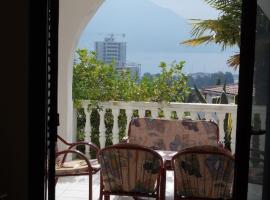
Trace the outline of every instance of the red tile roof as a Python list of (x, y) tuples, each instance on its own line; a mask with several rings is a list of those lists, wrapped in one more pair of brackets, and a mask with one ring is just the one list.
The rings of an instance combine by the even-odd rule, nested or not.
[[(220, 95), (223, 91), (223, 85), (214, 85), (216, 86), (211, 86), (203, 88), (202, 89), (202, 90), (204, 94), (211, 93), (220, 93)], [(230, 95), (233, 95), (234, 96), (238, 94), (238, 83), (234, 84), (226, 85), (226, 93)]]

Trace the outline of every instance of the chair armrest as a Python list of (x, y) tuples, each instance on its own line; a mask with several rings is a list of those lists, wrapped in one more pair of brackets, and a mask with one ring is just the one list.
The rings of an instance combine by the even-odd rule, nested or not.
[(57, 134), (57, 139), (58, 139), (63, 143), (68, 146), (72, 145), (70, 144), (73, 144), (68, 142), (58, 135)]
[[(86, 145), (90, 147), (90, 149), (95, 149), (93, 150), (97, 153), (99, 152), (99, 148), (94, 144), (90, 142), (86, 142), (80, 141), (82, 142), (69, 143), (69, 146), (67, 150), (72, 150), (72, 148), (82, 145)], [(63, 162), (65, 162), (67, 155), (66, 153), (63, 158)], [(77, 150), (76, 151), (80, 152), (83, 156), (82, 152), (81, 152)]]
[(86, 145), (93, 149), (97, 152), (99, 151), (99, 147), (94, 144), (90, 142), (85, 142), (81, 141), (81, 142), (70, 143), (69, 148), (67, 149), (71, 149), (77, 146), (84, 145)]
[(99, 151), (99, 147), (98, 147), (94, 144), (90, 142), (86, 142), (82, 141), (78, 142), (70, 143), (64, 140), (63, 138), (58, 135), (57, 134), (57, 138), (66, 145), (69, 146), (68, 149), (72, 149), (74, 147), (81, 145), (85, 145), (89, 146), (94, 149), (98, 152)]
[[(57, 160), (57, 157), (63, 154), (64, 154), (64, 157), (66, 157), (68, 153), (69, 154), (75, 154), (77, 155), (84, 160), (89, 168), (89, 171), (93, 171), (93, 169), (87, 157), (80, 152), (81, 151), (75, 150), (68, 149), (68, 150), (61, 151), (57, 153), (56, 152), (56, 157), (55, 157)], [(65, 159), (63, 158), (61, 162), (60, 161), (61, 166), (65, 161)]]

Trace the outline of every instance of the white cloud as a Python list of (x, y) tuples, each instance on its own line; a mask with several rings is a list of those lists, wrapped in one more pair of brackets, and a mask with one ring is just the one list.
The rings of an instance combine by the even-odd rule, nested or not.
[(166, 8), (170, 10), (178, 15), (183, 17), (187, 19), (208, 19), (215, 18), (218, 16), (218, 12), (213, 8), (208, 5), (202, 0), (149, 0), (151, 1), (157, 5), (161, 7)]

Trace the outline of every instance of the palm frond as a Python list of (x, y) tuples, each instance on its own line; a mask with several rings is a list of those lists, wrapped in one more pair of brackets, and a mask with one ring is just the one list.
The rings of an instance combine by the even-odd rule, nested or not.
[(242, 1), (240, 0), (204, 0), (207, 4), (216, 9), (221, 11), (223, 13), (227, 13), (232, 11), (236, 11), (236, 9), (237, 8), (238, 8), (237, 10), (240, 11), (241, 11)]
[(236, 54), (232, 56), (227, 60), (227, 64), (235, 70), (239, 69), (240, 63), (240, 54), (238, 54), (240, 53)]
[(214, 39), (214, 35), (207, 35), (209, 36), (205, 36), (197, 38), (186, 40), (180, 43), (181, 44), (183, 44), (189, 46), (196, 46), (200, 45), (204, 43), (208, 43), (213, 41)]
[(238, 45), (238, 44), (240, 40), (240, 33), (238, 27), (234, 24), (239, 24), (236, 22), (234, 23), (234, 20), (229, 17), (220, 17), (219, 19), (215, 20), (203, 20), (195, 19), (191, 20), (192, 22), (193, 27), (191, 31), (191, 36), (195, 38), (187, 40), (186, 40), (180, 43), (191, 46), (196, 46), (205, 43), (213, 42), (222, 46), (222, 50), (224, 50), (227, 46), (231, 46)]
[[(223, 51), (228, 47), (236, 46), (240, 47), (240, 31), (242, 4), (242, 0), (204, 0), (206, 3), (219, 11), (219, 15), (217, 19), (207, 19), (209, 20), (194, 19), (190, 20), (192, 25), (191, 35), (191, 39), (186, 40), (180, 43), (181, 44), (192, 46), (195, 46), (211, 42), (216, 44), (221, 45)], [(229, 58), (227, 62), (229, 66), (234, 68), (235, 70), (239, 68), (239, 53)]]

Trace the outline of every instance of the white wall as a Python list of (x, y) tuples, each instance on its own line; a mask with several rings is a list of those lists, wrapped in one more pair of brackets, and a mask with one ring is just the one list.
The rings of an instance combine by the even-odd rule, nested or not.
[(58, 129), (58, 134), (69, 141), (74, 140), (72, 132), (73, 130), (72, 121), (73, 123), (73, 113), (72, 90), (72, 72), (73, 60), (75, 53), (75, 49), (80, 37), (82, 32), (91, 19), (94, 15), (104, 0), (60, 0), (59, 21), (59, 57), (58, 94), (58, 108), (60, 116), (60, 125)]

